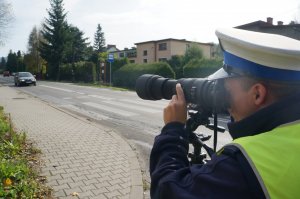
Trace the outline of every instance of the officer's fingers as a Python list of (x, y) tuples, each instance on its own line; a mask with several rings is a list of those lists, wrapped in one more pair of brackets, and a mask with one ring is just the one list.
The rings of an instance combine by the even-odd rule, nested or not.
[(176, 85), (176, 91), (178, 100), (185, 102), (185, 98), (183, 90), (180, 84), (178, 82)]
[(175, 102), (178, 100), (178, 99), (177, 95), (173, 95), (170, 103)]

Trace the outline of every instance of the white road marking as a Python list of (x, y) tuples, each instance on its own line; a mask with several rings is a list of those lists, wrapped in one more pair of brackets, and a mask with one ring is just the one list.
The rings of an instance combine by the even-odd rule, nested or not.
[(147, 100), (142, 101), (140, 100), (134, 100), (126, 99), (122, 99), (120, 100), (128, 103), (141, 105), (150, 107), (157, 108), (162, 110), (166, 105), (167, 107), (167, 103), (161, 104), (163, 103), (157, 104), (156, 102)]
[(85, 99), (90, 97), (87, 96), (79, 96), (75, 98), (79, 99)]
[(78, 94), (85, 95), (85, 93), (79, 92), (75, 92)]
[(98, 99), (108, 100), (112, 100), (113, 98), (104, 97), (99, 95), (88, 95), (89, 97), (100, 98)]
[(95, 108), (102, 110), (103, 110), (114, 113), (120, 115), (129, 117), (127, 116), (134, 116), (138, 114), (126, 111), (120, 110), (121, 109), (114, 108), (107, 106), (91, 102), (85, 102), (83, 103), (82, 104)]
[(95, 112), (91, 111), (87, 111), (83, 109), (81, 109), (78, 107), (73, 105), (69, 105), (69, 104), (67, 105), (63, 105), (59, 107), (63, 107), (68, 109), (82, 114), (93, 118), (99, 120), (106, 120), (110, 118), (104, 115), (100, 114), (99, 114)]
[(145, 112), (152, 113), (158, 113), (162, 111), (160, 110), (159, 110), (151, 108), (147, 108), (143, 106), (137, 106), (126, 103), (125, 105), (125, 103), (121, 103), (116, 101), (102, 101), (105, 103), (121, 107), (126, 108), (132, 109)]
[(63, 91), (71, 93), (76, 92), (68, 89), (64, 89), (55, 87), (43, 85), (38, 85), (40, 86), (54, 89)]

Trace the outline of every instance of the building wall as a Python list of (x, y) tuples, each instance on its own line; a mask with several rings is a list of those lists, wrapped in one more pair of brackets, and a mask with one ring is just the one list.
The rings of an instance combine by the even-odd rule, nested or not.
[[(146, 64), (147, 63), (155, 62), (155, 44), (154, 42), (150, 42), (148, 43), (144, 43), (137, 45), (137, 52), (136, 63), (145, 63), (145, 60), (147, 60)], [(147, 51), (147, 55), (144, 55), (144, 51)]]
[[(161, 59), (167, 60), (171, 58), (172, 54), (171, 55), (172, 44), (172, 40), (163, 40), (165, 41), (161, 41), (157, 42), (156, 49), (156, 60), (155, 60), (156, 62), (161, 61)], [(160, 45), (165, 45), (166, 49), (160, 49)]]
[[(157, 62), (160, 61), (164, 60), (168, 60), (174, 55), (184, 55), (186, 51), (186, 50), (192, 43), (193, 42), (183, 40), (179, 40), (169, 39), (167, 40), (153, 41), (142, 43), (135, 44), (137, 45), (137, 54), (136, 63), (145, 63), (144, 59), (147, 59), (147, 63)], [(207, 44), (195, 43), (202, 49), (203, 53), (203, 56), (208, 59), (212, 58), (212, 49), (213, 49), (212, 45)], [(160, 49), (160, 47), (165, 47), (163, 46), (167, 47), (164, 49)], [(147, 51), (147, 55), (144, 55), (144, 51)]]

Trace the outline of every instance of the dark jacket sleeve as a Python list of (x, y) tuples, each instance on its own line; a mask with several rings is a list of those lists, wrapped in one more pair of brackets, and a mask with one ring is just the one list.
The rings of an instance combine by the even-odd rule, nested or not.
[(151, 198), (159, 198), (166, 199), (170, 198), (175, 199), (181, 199), (186, 198), (190, 199), (209, 198), (228, 198), (232, 199), (237, 198), (241, 198), (245, 199), (253, 197), (247, 186), (247, 183), (237, 161), (230, 157), (225, 155), (214, 155), (208, 163), (204, 165), (196, 165), (190, 166), (187, 156), (189, 148), (188, 137), (184, 130), (184, 125), (180, 123), (170, 123), (163, 128), (161, 134), (156, 137), (151, 153), (150, 160), (151, 190)]

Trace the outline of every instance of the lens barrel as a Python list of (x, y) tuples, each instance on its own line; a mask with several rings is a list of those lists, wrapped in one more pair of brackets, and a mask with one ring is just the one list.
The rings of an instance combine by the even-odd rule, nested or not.
[(176, 87), (177, 80), (173, 80), (156, 75), (155, 75), (146, 74), (139, 77), (136, 82), (136, 91), (139, 97), (146, 100), (154, 100), (167, 99), (171, 99), (172, 95), (176, 94), (175, 85)]
[[(205, 111), (213, 112), (213, 110), (216, 112), (225, 112), (227, 107), (226, 94), (225, 90), (223, 86), (220, 87), (217, 81), (210, 81), (204, 78), (184, 78), (177, 80), (162, 77), (157, 75), (146, 74), (139, 77), (136, 82), (136, 92), (140, 98), (147, 100), (151, 100), (170, 99), (176, 94), (176, 84), (180, 83), (184, 91), (185, 97), (187, 103), (191, 103), (197, 105), (201, 109)], [(224, 99), (221, 101), (222, 97)]]

